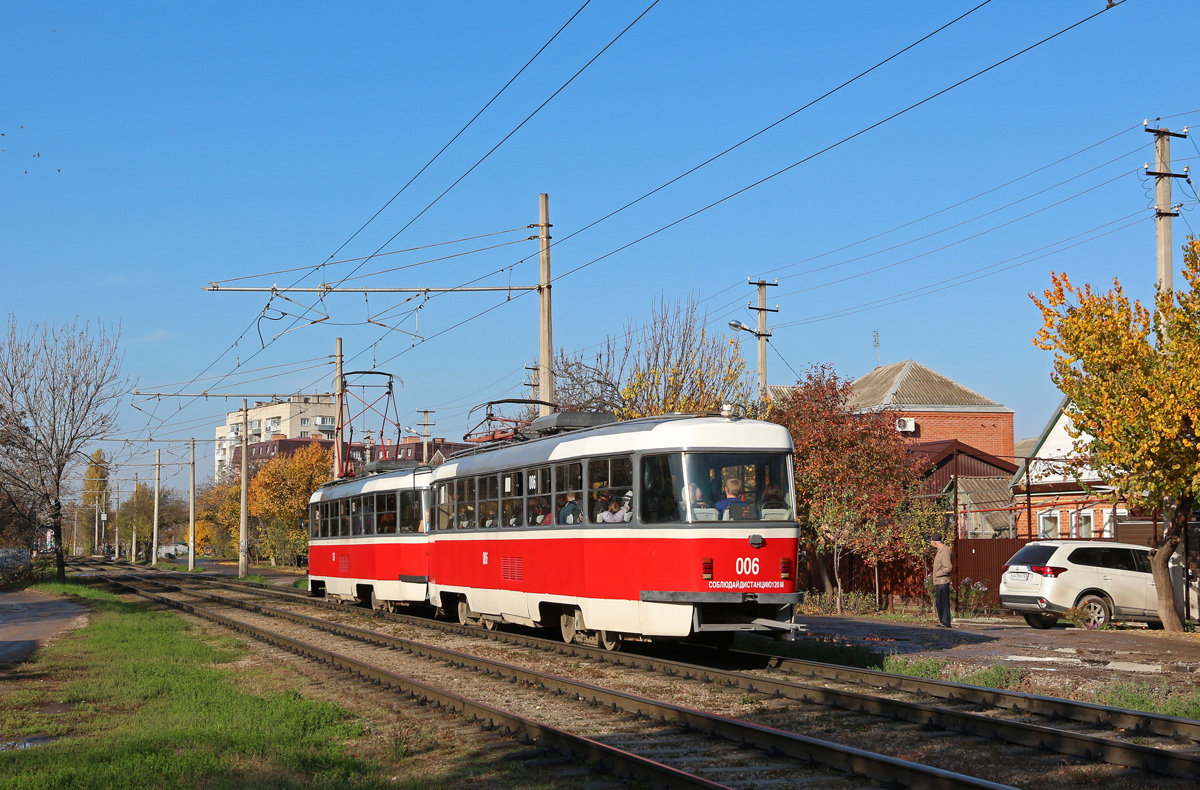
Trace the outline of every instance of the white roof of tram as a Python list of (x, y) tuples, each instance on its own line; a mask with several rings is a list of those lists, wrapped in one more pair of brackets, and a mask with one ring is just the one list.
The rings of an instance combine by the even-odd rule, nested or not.
[(647, 451), (791, 452), (793, 448), (791, 434), (781, 425), (757, 420), (681, 415), (666, 415), (610, 424), (520, 443), (508, 444), (451, 459), (436, 469), (436, 478), (444, 478), (539, 465), (584, 456), (598, 456)]

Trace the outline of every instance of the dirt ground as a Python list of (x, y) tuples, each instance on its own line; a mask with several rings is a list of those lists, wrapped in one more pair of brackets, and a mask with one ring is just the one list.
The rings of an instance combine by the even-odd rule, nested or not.
[(957, 620), (952, 629), (943, 629), (930, 622), (899, 622), (863, 617), (803, 616), (797, 618), (805, 627), (803, 638), (837, 638), (884, 652), (892, 652), (912, 657), (938, 657), (957, 664), (987, 666), (998, 663), (1021, 664), (1032, 670), (1075, 676), (1084, 673), (1091, 677), (1165, 679), (1200, 687), (1200, 633), (1184, 634), (1138, 628), (1090, 631), (1061, 624), (1049, 630), (1032, 629), (1020, 619)]

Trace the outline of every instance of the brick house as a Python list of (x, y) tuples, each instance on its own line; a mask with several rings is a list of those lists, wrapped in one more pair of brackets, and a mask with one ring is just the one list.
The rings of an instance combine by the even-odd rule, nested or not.
[(854, 382), (849, 407), (858, 412), (885, 410), (895, 415), (898, 429), (909, 439), (921, 443), (956, 440), (1000, 459), (1012, 460), (1014, 444), (1013, 411), (914, 360), (907, 360), (878, 367)]

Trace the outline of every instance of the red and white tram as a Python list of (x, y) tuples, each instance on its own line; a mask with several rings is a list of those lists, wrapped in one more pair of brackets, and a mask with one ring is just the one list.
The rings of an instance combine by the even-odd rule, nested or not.
[(794, 580), (799, 530), (794, 516), (790, 434), (778, 424), (728, 417), (670, 415), (616, 423), (488, 448), (455, 457), (439, 467), (392, 472), (328, 484), (314, 494), (310, 508), (310, 589), (314, 593), (391, 608), (400, 603), (427, 603), (467, 621), (560, 627), (565, 639), (583, 638), (615, 649), (623, 639), (690, 638), (722, 643), (738, 630), (788, 634), (793, 604), (801, 599)]

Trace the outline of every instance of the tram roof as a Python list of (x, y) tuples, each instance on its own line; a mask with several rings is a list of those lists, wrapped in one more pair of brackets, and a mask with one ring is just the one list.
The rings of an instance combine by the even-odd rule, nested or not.
[(343, 497), (375, 491), (390, 491), (428, 485), (433, 467), (424, 466), (410, 468), (352, 478), (345, 478), (323, 484), (312, 496), (310, 502)]
[(476, 473), (481, 471), (530, 466), (583, 456), (595, 456), (646, 451), (753, 451), (792, 452), (793, 445), (790, 433), (781, 425), (757, 420), (711, 416), (663, 415), (615, 423), (522, 442), (499, 445), (455, 456), (437, 468), (437, 477)]

